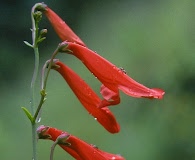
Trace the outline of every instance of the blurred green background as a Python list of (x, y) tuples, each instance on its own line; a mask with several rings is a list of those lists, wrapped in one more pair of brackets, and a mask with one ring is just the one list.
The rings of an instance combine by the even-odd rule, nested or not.
[[(79, 0), (64, 0), (49, 1), (43, 1), (64, 19), (90, 48), (96, 51), (101, 55), (113, 63), (124, 68), (130, 76), (139, 82), (151, 88), (155, 87), (162, 88), (166, 91), (164, 99), (160, 100), (136, 99), (121, 93), (122, 102), (118, 106), (110, 107), (121, 126), (121, 133), (113, 135), (107, 132), (89, 115), (76, 98), (70, 89), (58, 73), (52, 71), (49, 78), (47, 92), (48, 93), (47, 100), (43, 107), (43, 111), (41, 124), (52, 126), (69, 132), (90, 143), (97, 145), (99, 148), (112, 153), (120, 154), (128, 160), (195, 160), (195, 61), (195, 28), (194, 17), (195, 0), (166, 0), (162, 1), (158, 0), (103, 0), (95, 1), (87, 0), (83, 1)], [(0, 21), (1, 32), (0, 41), (0, 83), (1, 87), (0, 100), (0, 159), (4, 160), (8, 160), (12, 159), (17, 160), (31, 159), (31, 128), (28, 120), (21, 109), (22, 106), (29, 108), (30, 94), (30, 85), (34, 63), (34, 57), (33, 50), (23, 44), (23, 40), (31, 41), (31, 34), (30, 30), (31, 26), (30, 11), (32, 6), (39, 1), (22, 0), (14, 1), (9, 0), (7, 1), (1, 1), (0, 10), (1, 10)], [(48, 28), (47, 40), (40, 45), (41, 67), (50, 56), (60, 41), (44, 16), (39, 28)], [(81, 63), (81, 62), (74, 57), (69, 55), (59, 55), (58, 57), (77, 72), (80, 76), (88, 82), (98, 94), (100, 84)], [(39, 141), (38, 146), (38, 151), (39, 159), (49, 159), (49, 154), (52, 141)], [(58, 146), (55, 153), (54, 159), (72, 160), (73, 159)], [(38, 80), (36, 89), (37, 93), (36, 98), (38, 104), (39, 98), (39, 92), (40, 80)]]

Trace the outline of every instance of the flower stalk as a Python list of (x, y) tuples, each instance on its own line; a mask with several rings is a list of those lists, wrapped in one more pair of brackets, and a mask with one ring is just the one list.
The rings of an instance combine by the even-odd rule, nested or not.
[(50, 160), (53, 160), (54, 150), (57, 144), (57, 142), (54, 142), (51, 148), (50, 155)]
[[(40, 3), (34, 5), (31, 11), (32, 28), (32, 46), (34, 50), (35, 58), (35, 63), (33, 77), (31, 83), (31, 107), (32, 113), (34, 116), (35, 104), (35, 85), (38, 73), (39, 67), (39, 51), (38, 46), (36, 42), (37, 42), (38, 25), (38, 22), (35, 21), (34, 15), (36, 7), (41, 4), (38, 4)], [(36, 138), (37, 140), (36, 131), (36, 123), (31, 122), (32, 128), (32, 139), (33, 155), (33, 160), (37, 160), (37, 143)]]
[[(31, 12), (32, 28), (32, 45), (34, 50), (35, 58), (35, 63), (33, 77), (31, 83), (31, 107), (32, 113), (34, 116), (34, 111), (35, 105), (34, 107), (35, 101), (35, 85), (38, 73), (39, 67), (39, 51), (37, 42), (38, 32), (38, 22), (35, 21), (34, 15), (36, 7), (41, 4), (38, 4), (40, 3), (34, 5)], [(31, 122), (32, 128), (32, 138), (33, 156), (33, 160), (37, 160), (37, 143), (36, 138), (37, 140), (36, 131), (36, 123)]]
[[(52, 67), (53, 62), (54, 64), (54, 59), (56, 55), (60, 52), (61, 49), (67, 46), (68, 45), (64, 45), (63, 43), (59, 44), (58, 46), (52, 55), (51, 59), (47, 61), (46, 62), (43, 67), (42, 69), (41, 82), (42, 80), (41, 85), (41, 90), (40, 95), (41, 93), (41, 98), (38, 106), (35, 113), (33, 118), (34, 122), (35, 124), (38, 117), (42, 107), (43, 103), (45, 102), (47, 93), (46, 92), (46, 86), (49, 74)], [(45, 74), (45, 70), (47, 69), (47, 71)]]
[(32, 27), (31, 32), (32, 30), (32, 44), (31, 44), (26, 41), (24, 41), (25, 44), (30, 47), (33, 48), (35, 57), (35, 61), (33, 74), (31, 82), (31, 87), (30, 85), (31, 90), (31, 94), (30, 103), (31, 113), (25, 108), (24, 107), (22, 108), (30, 120), (31, 121), (32, 133), (32, 140), (33, 156), (33, 160), (37, 160), (37, 144), (36, 127), (35, 116), (31, 116), (35, 114), (35, 86), (39, 70), (39, 50), (38, 46), (40, 42), (41, 42), (46, 38), (41, 36), (43, 35), (41, 33), (39, 36), (39, 29), (38, 24), (40, 21), (42, 17), (42, 13), (40, 11), (36, 11), (36, 10), (38, 7), (44, 5), (41, 3), (37, 3), (32, 7), (31, 11), (31, 15)]

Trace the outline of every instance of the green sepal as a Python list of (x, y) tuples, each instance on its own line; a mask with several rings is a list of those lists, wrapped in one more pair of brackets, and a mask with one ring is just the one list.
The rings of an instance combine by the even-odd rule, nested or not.
[(57, 137), (56, 142), (57, 144), (65, 146), (71, 146), (71, 143), (66, 142), (66, 141), (70, 136), (70, 134), (64, 133), (63, 133)]
[(58, 142), (57, 144), (65, 146), (71, 146), (71, 143), (65, 142)]
[(69, 50), (68, 48), (67, 50), (68, 44), (66, 41), (63, 42), (58, 45), (58, 52), (65, 53), (73, 53), (73, 51)]
[(58, 52), (64, 52), (68, 49), (66, 49), (68, 45), (69, 44), (65, 41), (63, 42), (58, 45)]
[(38, 127), (37, 130), (38, 139), (51, 139), (52, 138), (51, 135), (50, 135), (46, 133), (50, 127), (42, 125)]
[(50, 139), (53, 138), (49, 135), (38, 135), (38, 138), (41, 139)]
[(69, 54), (73, 53), (73, 51), (68, 49), (67, 48), (65, 52)]
[(26, 45), (32, 48), (34, 47), (29, 43), (30, 42), (25, 41), (23, 41)]
[(25, 107), (21, 107), (23, 111), (24, 111), (26, 115), (29, 119), (31, 122), (32, 124), (34, 121), (34, 119), (32, 115)]

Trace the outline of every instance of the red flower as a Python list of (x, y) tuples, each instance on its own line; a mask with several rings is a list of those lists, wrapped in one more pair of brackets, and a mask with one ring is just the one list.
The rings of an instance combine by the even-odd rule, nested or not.
[(50, 22), (57, 34), (59, 36), (62, 41), (68, 41), (77, 43), (83, 46), (85, 46), (84, 42), (78, 37), (64, 21), (53, 11), (48, 7), (43, 5), (42, 7), (44, 8), (44, 12), (46, 16)]
[[(117, 67), (110, 62), (99, 55), (95, 52), (87, 48), (77, 44), (70, 42), (63, 42), (63, 44), (67, 44), (67, 47), (64, 48), (64, 51), (69, 51), (69, 52), (66, 52), (75, 56), (83, 62), (83, 63), (92, 73), (96, 77), (104, 84), (101, 88), (101, 92), (105, 99), (107, 100), (119, 97), (119, 89), (121, 90), (128, 95), (139, 98), (143, 97), (146, 98), (155, 98), (162, 99), (165, 92), (163, 90), (154, 88), (152, 89), (148, 88), (134, 80), (125, 73), (125, 71)], [(73, 51), (71, 53), (69, 50)]]
[(111, 105), (118, 104), (120, 101), (120, 99), (115, 99), (115, 101), (107, 101), (105, 100), (101, 101), (101, 100), (91, 88), (86, 84), (84, 80), (79, 77), (76, 73), (60, 61), (57, 61), (54, 63), (58, 66), (56, 67), (52, 67), (61, 74), (68, 84), (79, 100), (88, 112), (107, 130), (112, 133), (116, 133), (120, 131), (120, 127), (111, 111), (107, 108), (109, 107), (100, 108), (100, 106), (102, 103), (105, 107), (107, 105)]
[[(60, 145), (60, 147), (64, 149), (67, 152), (72, 155), (75, 159), (80, 160), (125, 160), (122, 156), (109, 153), (103, 151), (99, 149), (93, 145), (89, 144), (78, 138), (66, 132), (64, 132), (55, 128), (48, 127), (44, 126), (40, 126), (37, 130), (38, 135), (39, 139), (49, 139), (53, 141), (57, 141), (56, 140), (60, 143), (57, 144), (67, 143), (71, 145)], [(65, 137), (64, 139), (62, 138)]]

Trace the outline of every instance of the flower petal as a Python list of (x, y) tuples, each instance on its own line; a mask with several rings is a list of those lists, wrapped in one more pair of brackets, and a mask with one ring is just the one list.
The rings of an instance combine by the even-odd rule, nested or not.
[(110, 62), (99, 55), (95, 52), (87, 48), (77, 44), (69, 42), (62, 42), (68, 44), (67, 48), (64, 50), (68, 49), (72, 51), (73, 52), (69, 52), (69, 54), (72, 54), (82, 61), (84, 64), (94, 75), (96, 77), (101, 81), (103, 85), (111, 90), (117, 94), (119, 89), (121, 90), (128, 95), (138, 98), (144, 97), (145, 98), (155, 98), (162, 99), (165, 92), (163, 90), (159, 89), (151, 89), (137, 82), (130, 77), (123, 71), (119, 68), (114, 65)]
[[(66, 81), (79, 100), (88, 112), (107, 130), (112, 133), (117, 133), (120, 131), (120, 127), (111, 111), (109, 110), (107, 106), (103, 106), (104, 108), (99, 107), (101, 104), (101, 100), (94, 91), (90, 88), (88, 84), (83, 80), (72, 70), (67, 66), (61, 62), (59, 61), (55, 62), (55, 64), (60, 67), (54, 67), (55, 70), (59, 72)], [(104, 101), (103, 105), (104, 104), (106, 103), (104, 99), (103, 101)], [(112, 105), (109, 103), (108, 103), (108, 104)]]
[(100, 93), (101, 93), (104, 99), (103, 101), (102, 99), (100, 106), (99, 104), (99, 108), (103, 108), (103, 107), (112, 105), (116, 105), (120, 103), (120, 97), (119, 92), (114, 92), (103, 85), (102, 85), (100, 89)]
[(83, 160), (113, 160), (113, 159), (120, 160), (124, 160), (124, 158), (122, 156), (109, 153), (103, 151), (92, 145), (88, 144), (85, 142), (74, 136), (70, 136), (67, 140), (68, 143), (72, 143), (71, 144), (70, 148), (74, 149), (79, 155), (79, 156), (83, 158)]
[(45, 7), (45, 11), (44, 12), (49, 21), (53, 27), (57, 34), (60, 38), (63, 41), (67, 41), (74, 42), (80, 45), (85, 46), (86, 46), (82, 40), (78, 37), (64, 21), (52, 10), (49, 7)]
[[(122, 156), (114, 154), (109, 153), (101, 150), (96, 147), (94, 147), (94, 145), (89, 144), (84, 141), (80, 139), (75, 136), (69, 134), (70, 133), (64, 132), (55, 128), (50, 127), (46, 126), (40, 126), (37, 130), (39, 136), (42, 137), (51, 137), (50, 140), (55, 141), (59, 138), (58, 137), (62, 135), (63, 134), (67, 134), (70, 136), (66, 139), (67, 144), (68, 143), (70, 143), (70, 146), (68, 146), (60, 145), (60, 147), (70, 154), (75, 158), (78, 160), (117, 160), (125, 160)], [(46, 128), (47, 130), (43, 129)], [(43, 132), (40, 131), (44, 130), (43, 131)]]

